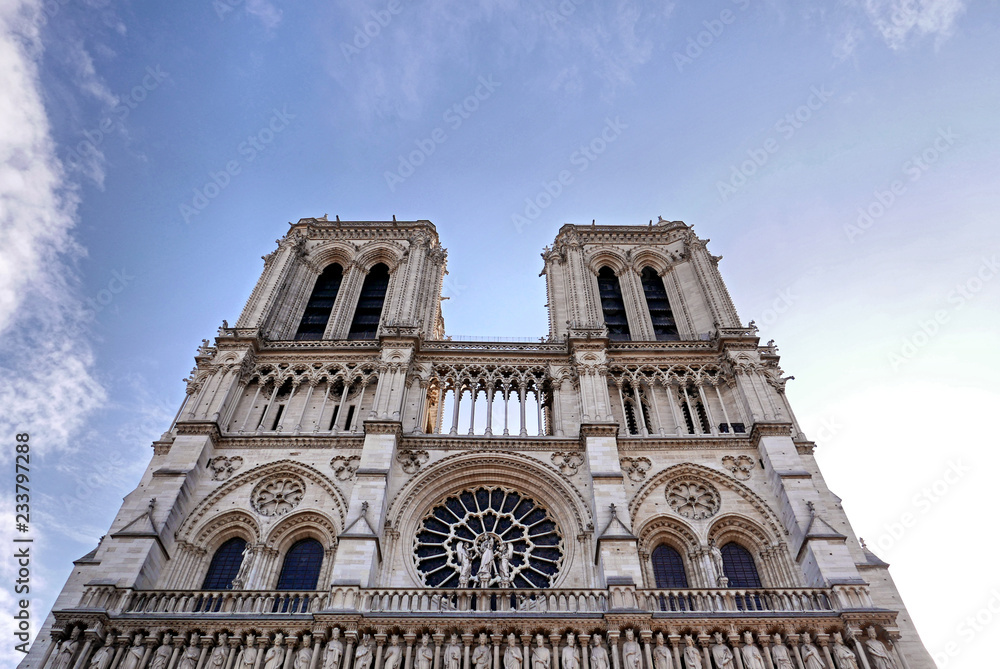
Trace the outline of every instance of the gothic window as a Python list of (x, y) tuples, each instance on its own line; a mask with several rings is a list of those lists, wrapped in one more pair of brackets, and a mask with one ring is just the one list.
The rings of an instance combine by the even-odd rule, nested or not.
[(243, 552), (247, 544), (246, 539), (235, 537), (226, 541), (218, 548), (213, 556), (206, 576), (202, 586), (202, 590), (218, 590), (231, 589), (232, 581), (236, 578), (243, 560)]
[[(689, 434), (696, 434), (695, 421), (697, 421), (702, 434), (708, 434), (712, 432), (708, 420), (707, 413), (697, 390), (694, 386), (681, 387), (682, 398), (681, 405), (681, 409), (686, 425)], [(694, 413), (692, 416), (692, 409)]]
[(551, 586), (559, 572), (564, 553), (558, 526), (547, 510), (533, 500), (516, 491), (502, 488), (479, 487), (458, 493), (445, 499), (424, 518), (415, 539), (416, 565), (428, 587), (483, 587), (546, 588)]
[(734, 542), (730, 542), (721, 548), (724, 572), (728, 580), (728, 588), (762, 588), (760, 579), (752, 556), (746, 548)]
[(349, 340), (368, 340), (376, 338), (386, 293), (389, 283), (389, 269), (384, 263), (378, 263), (370, 269), (364, 281), (348, 336)]
[(671, 546), (664, 544), (653, 550), (651, 557), (656, 587), (664, 589), (673, 589), (688, 588), (688, 583), (682, 559), (679, 553)]
[(317, 340), (322, 338), (341, 284), (343, 274), (342, 267), (335, 263), (326, 267), (317, 279), (295, 336), (295, 340)]
[(680, 339), (677, 328), (662, 279), (657, 274), (651, 267), (645, 267), (641, 273), (641, 280), (646, 301), (654, 329), (655, 339), (659, 341)]
[(321, 544), (317, 539), (307, 538), (296, 542), (286, 553), (276, 589), (281, 590), (315, 590), (317, 585), (324, 552)]
[(598, 284), (604, 319), (609, 333), (609, 339), (613, 341), (629, 341), (631, 337), (626, 313), (624, 300), (618, 278), (610, 267), (604, 266), (598, 273)]
[[(637, 413), (636, 398), (635, 392), (631, 386), (627, 386), (623, 389), (626, 430), (629, 435), (638, 435), (642, 432), (639, 426), (639, 422)], [(650, 407), (645, 397), (644, 393), (641, 389), (638, 394), (642, 405), (642, 421), (645, 426), (647, 434), (652, 434), (653, 430), (650, 419)]]

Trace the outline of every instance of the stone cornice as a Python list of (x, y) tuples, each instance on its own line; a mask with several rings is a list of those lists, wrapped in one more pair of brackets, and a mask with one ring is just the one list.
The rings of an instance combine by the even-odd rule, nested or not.
[(751, 429), (750, 438), (753, 443), (757, 444), (761, 438), (774, 436), (791, 438), (792, 432), (792, 424), (784, 422), (755, 422)]
[(179, 420), (175, 426), (178, 436), (195, 435), (208, 435), (215, 444), (220, 440), (219, 427), (215, 421), (205, 420)]
[(362, 449), (364, 437), (360, 435), (343, 436), (333, 435), (288, 435), (236, 436), (223, 436), (216, 444), (216, 448), (225, 449), (251, 449), (258, 448), (307, 449), (324, 448), (350, 450)]
[(580, 427), (580, 439), (582, 443), (589, 437), (617, 437), (619, 430), (619, 425), (616, 423), (602, 422), (594, 422), (590, 423), (583, 423)]
[(573, 451), (580, 450), (580, 443), (578, 439), (559, 437), (536, 437), (468, 435), (462, 436), (406, 434), (402, 439), (402, 448), (433, 450), (484, 450), (501, 449), (507, 451)]
[(618, 444), (619, 451), (670, 450), (693, 450), (720, 449), (741, 450), (749, 452), (756, 452), (756, 446), (748, 436), (727, 436), (723, 437), (686, 435), (673, 437), (668, 436), (658, 437), (619, 437)]
[(402, 425), (400, 421), (376, 419), (369, 419), (363, 421), (365, 435), (386, 434), (392, 435), (399, 439), (402, 435)]

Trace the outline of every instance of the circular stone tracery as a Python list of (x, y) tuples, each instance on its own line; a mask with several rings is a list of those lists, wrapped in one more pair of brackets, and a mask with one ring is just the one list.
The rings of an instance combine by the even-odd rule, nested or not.
[(716, 513), (720, 506), (719, 492), (709, 484), (701, 482), (689, 481), (677, 481), (667, 486), (665, 493), (669, 505), (681, 516), (693, 519), (702, 519), (710, 517)]
[[(422, 520), (414, 542), (417, 569), (427, 587), (461, 587), (463, 579), (466, 587), (546, 588), (551, 586), (559, 572), (564, 555), (561, 536), (558, 526), (545, 508), (515, 490), (498, 487), (479, 487), (449, 496), (440, 503)], [(468, 556), (464, 576), (462, 549)]]
[(252, 504), (259, 513), (265, 516), (279, 516), (287, 513), (296, 507), (304, 496), (305, 484), (299, 477), (288, 475), (284, 475), (268, 479), (258, 484), (251, 495)]

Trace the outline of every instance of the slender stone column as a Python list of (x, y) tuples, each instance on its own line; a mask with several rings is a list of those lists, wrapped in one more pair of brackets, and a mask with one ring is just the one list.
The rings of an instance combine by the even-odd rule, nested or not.
[(589, 658), (589, 651), (591, 638), (590, 635), (585, 634), (581, 634), (577, 637), (581, 651), (581, 669), (590, 669)]
[(412, 669), (412, 653), (414, 640), (416, 636), (414, 632), (409, 632), (403, 635), (406, 645), (404, 664), (404, 669)]
[(681, 636), (678, 634), (670, 634), (669, 639), (671, 646), (674, 662), (675, 669), (684, 669), (681, 661), (680, 648)]
[(470, 648), (473, 638), (473, 634), (469, 633), (464, 633), (462, 636), (464, 646), (463, 661), (463, 669), (470, 669)]
[(213, 642), (212, 636), (205, 636), (200, 638), (201, 651), (199, 657), (196, 667), (196, 669), (200, 669), (204, 666), (208, 651)]
[(551, 656), (550, 669), (559, 669), (560, 665), (560, 657), (559, 644), (562, 636), (558, 634), (550, 634), (549, 639), (551, 647)]
[(325, 635), (325, 631), (320, 631), (313, 634), (313, 640), (312, 644), (313, 648), (313, 653), (309, 669), (317, 669), (323, 650), (323, 643)]
[(805, 669), (799, 649), (799, 634), (788, 634), (786, 637), (789, 645), (796, 660), (796, 663), (799, 669)]
[(645, 660), (647, 669), (654, 669), (651, 644), (652, 638), (652, 632), (649, 630), (644, 630), (640, 632), (640, 638), (642, 642)]
[(728, 638), (734, 657), (735, 664), (737, 669), (744, 669), (741, 652), (739, 634), (730, 634)]
[(761, 647), (763, 656), (768, 669), (774, 669), (773, 661), (770, 650), (770, 636), (765, 634), (758, 634), (757, 639), (758, 642)]
[(520, 427), (519, 436), (527, 436), (526, 421), (526, 388), (523, 384), (518, 387), (520, 410)]
[(500, 658), (500, 652), (502, 635), (498, 634), (492, 634), (491, 639), (493, 643), (493, 669), (501, 669)]
[(382, 659), (384, 646), (386, 639), (386, 635), (383, 633), (377, 633), (375, 636), (377, 647), (374, 669), (381, 669), (382, 665)]
[(901, 635), (897, 632), (890, 632), (888, 633), (891, 649), (896, 659), (898, 665), (903, 669), (910, 669), (910, 668), (903, 654), (899, 649), (897, 643)]
[(144, 640), (145, 649), (137, 669), (145, 669), (153, 651), (153, 647), (159, 644), (156, 637), (151, 635)]
[(119, 664), (124, 653), (128, 645), (130, 645), (130, 641), (128, 636), (122, 635), (117, 638), (115, 643), (117, 647), (114, 657), (110, 666), (110, 669), (116, 669)]
[(612, 658), (612, 663), (613, 669), (621, 669), (621, 664), (618, 643), (620, 635), (620, 632), (616, 630), (615, 631), (609, 630), (607, 634), (608, 640), (608, 651)]
[(258, 650), (256, 660), (254, 665), (254, 669), (260, 669), (268, 646), (270, 644), (270, 640), (267, 636), (263, 636), (257, 640)]
[(702, 649), (703, 657), (704, 669), (711, 669), (712, 663), (709, 651), (709, 646), (711, 642), (710, 637), (704, 633), (698, 634), (698, 642)]
[(828, 644), (829, 644), (829, 634), (816, 634), (816, 643), (821, 649), (826, 659), (827, 664), (830, 669), (836, 669), (837, 666), (834, 661), (829, 650)]
[(529, 634), (524, 634), (520, 635), (521, 643), (522, 641), (523, 652), (522, 669), (531, 669), (531, 642), (532, 636)]
[(85, 641), (82, 649), (78, 656), (74, 666), (77, 669), (81, 669), (85, 667), (85, 663), (89, 657), (90, 650), (93, 645), (96, 633), (90, 630), (85, 632)]
[(283, 641), (287, 647), (284, 659), (283, 669), (290, 669), (294, 659), (295, 651), (295, 647), (298, 639), (295, 635), (290, 635)]
[(440, 669), (441, 649), (442, 644), (445, 637), (444, 633), (438, 632), (433, 633), (434, 649), (433, 669)]
[(858, 637), (854, 635), (853, 639), (855, 648), (855, 652), (862, 665), (863, 669), (871, 669), (866, 655), (863, 647)]
[(459, 416), (459, 408), (463, 390), (461, 383), (456, 381), (453, 391), (453, 416), (452, 425), (449, 432), (450, 435), (457, 435)]
[(357, 631), (353, 632), (349, 632), (345, 633), (346, 640), (347, 638), (341, 669), (350, 669), (353, 662), (354, 654), (354, 647), (357, 636)]

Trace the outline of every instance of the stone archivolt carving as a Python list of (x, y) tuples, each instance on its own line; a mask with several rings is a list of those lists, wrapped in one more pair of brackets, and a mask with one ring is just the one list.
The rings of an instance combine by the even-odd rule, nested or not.
[(641, 482), (646, 476), (652, 464), (651, 459), (644, 457), (625, 457), (621, 459), (621, 464), (623, 472), (634, 482)]
[(337, 456), (332, 459), (330, 464), (334, 471), (335, 475), (338, 480), (344, 481), (352, 479), (360, 465), (361, 455), (351, 455), (349, 456)]
[(731, 472), (736, 479), (744, 481), (750, 478), (755, 464), (753, 458), (746, 455), (740, 455), (738, 456), (724, 456), (722, 459), (723, 466)]
[(572, 476), (576, 474), (579, 468), (583, 463), (583, 457), (581, 453), (567, 452), (556, 452), (551, 455), (551, 460), (554, 465), (559, 468), (560, 472), (566, 476)]
[(429, 453), (425, 450), (400, 450), (397, 455), (397, 459), (400, 463), (404, 472), (411, 475), (419, 471), (420, 467), (429, 460)]
[(716, 514), (720, 507), (720, 497), (718, 491), (708, 483), (691, 480), (680, 480), (667, 485), (665, 492), (666, 498), (670, 506), (681, 516), (695, 520), (708, 518)]
[(505, 488), (484, 486), (448, 496), (422, 520), (414, 542), (417, 569), (428, 587), (488, 587), (545, 588), (551, 586), (558, 574), (564, 555), (563, 540), (557, 524), (544, 507), (517, 491)]
[(228, 479), (237, 470), (243, 465), (243, 458), (238, 456), (231, 457), (219, 456), (209, 460), (208, 465), (213, 473), (213, 480), (223, 481)]
[(286, 514), (298, 506), (304, 495), (306, 485), (300, 477), (289, 475), (280, 475), (266, 479), (257, 485), (251, 495), (251, 500), (254, 507), (262, 516), (278, 516)]

